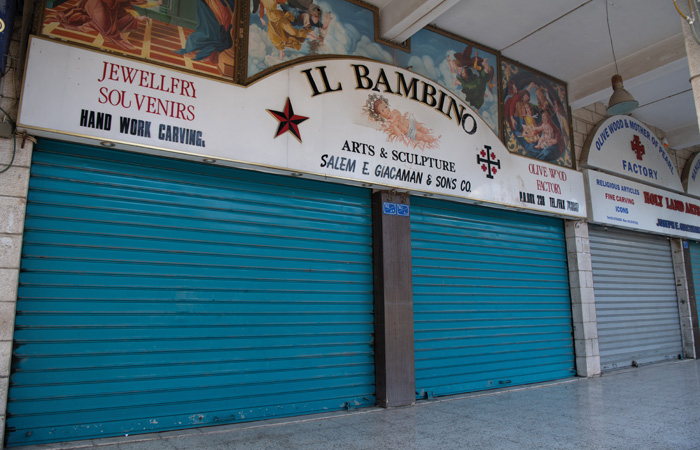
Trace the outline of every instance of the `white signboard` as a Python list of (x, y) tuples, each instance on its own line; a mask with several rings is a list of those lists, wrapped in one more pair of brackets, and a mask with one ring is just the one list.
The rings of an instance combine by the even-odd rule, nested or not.
[(584, 171), (589, 191), (589, 220), (592, 222), (677, 237), (695, 239), (700, 238), (700, 200), (600, 172), (589, 170)]
[(677, 169), (663, 146), (652, 132), (642, 123), (632, 117), (623, 115), (610, 117), (602, 122), (591, 132), (585, 145), (581, 163), (585, 167), (596, 168), (667, 189), (683, 192), (680, 176)]
[(332, 179), (341, 182), (405, 189), (416, 193), (483, 202), (577, 218), (586, 217), (583, 176), (576, 171), (511, 154), (483, 120), (464, 103), (434, 82), (405, 70), (383, 64), (355, 59), (334, 59), (296, 65), (244, 87), (42, 39), (34, 38), (31, 42), (18, 125), (37, 135), (112, 142), (119, 148), (147, 152), (173, 152), (186, 156), (216, 160), (218, 164), (257, 166), (262, 170), (285, 171), (319, 179)]
[(686, 192), (690, 195), (695, 196), (700, 198), (700, 152), (693, 157), (687, 160), (682, 179)]

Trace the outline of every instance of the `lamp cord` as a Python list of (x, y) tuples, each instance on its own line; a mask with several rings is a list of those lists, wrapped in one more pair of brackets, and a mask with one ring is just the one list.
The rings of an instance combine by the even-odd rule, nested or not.
[(609, 16), (608, 0), (606, 0), (605, 4), (606, 8), (606, 19), (609, 36), (614, 63), (615, 63), (616, 74), (619, 74), (619, 71), (616, 59), (611, 32)]

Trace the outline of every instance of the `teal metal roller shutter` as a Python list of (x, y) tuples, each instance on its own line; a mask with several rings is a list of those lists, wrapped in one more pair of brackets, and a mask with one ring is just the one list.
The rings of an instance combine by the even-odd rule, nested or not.
[(415, 333), (416, 385), (418, 398), (453, 394), (569, 377), (575, 374), (571, 308), (564, 230), (560, 219), (414, 197), (411, 201), (412, 253)]
[(363, 189), (42, 140), (34, 151), (17, 309), (13, 368), (7, 414), (7, 444), (18, 445), (99, 437), (236, 422), (374, 405), (373, 303), (370, 192)]
[(694, 241), (690, 241), (689, 244), (691, 261), (692, 273), (694, 284), (695, 296), (698, 314), (698, 317), (700, 317), (700, 243)]
[(603, 371), (635, 365), (676, 359), (683, 353), (680, 321), (672, 254), (670, 243), (666, 237), (594, 225), (590, 225), (589, 230), (601, 366)]

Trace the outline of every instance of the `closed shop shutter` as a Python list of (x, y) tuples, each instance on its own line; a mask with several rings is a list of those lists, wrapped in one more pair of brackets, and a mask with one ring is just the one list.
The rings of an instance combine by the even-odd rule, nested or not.
[(374, 405), (373, 303), (370, 192), (363, 189), (42, 140), (35, 149), (30, 185), (16, 321), (14, 360), (7, 416), (8, 445), (16, 445), (119, 435), (267, 418)]
[[(700, 243), (695, 241), (690, 241), (689, 244), (692, 273), (695, 295), (695, 299), (697, 308), (698, 316), (693, 318), (693, 320), (698, 320), (700, 317)], [(699, 326), (696, 322), (695, 327)]]
[(559, 219), (421, 198), (411, 199), (416, 378), (417, 397), (445, 395), (564, 378), (575, 374), (571, 308), (563, 221)]
[(590, 225), (589, 229), (601, 363), (602, 371), (677, 358), (682, 354), (680, 323), (670, 242), (664, 237)]

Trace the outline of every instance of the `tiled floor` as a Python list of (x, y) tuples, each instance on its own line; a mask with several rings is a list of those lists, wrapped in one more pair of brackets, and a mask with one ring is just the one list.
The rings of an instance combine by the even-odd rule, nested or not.
[(415, 450), (513, 449), (648, 450), (700, 450), (700, 361), (687, 360), (648, 366), (606, 374), (597, 378), (568, 380), (460, 396), (439, 398), (407, 407), (392, 409), (371, 408), (354, 411), (170, 432), (66, 443), (24, 447), (22, 450), (92, 448), (112, 450), (240, 450), (277, 449), (281, 450), (380, 449)]

